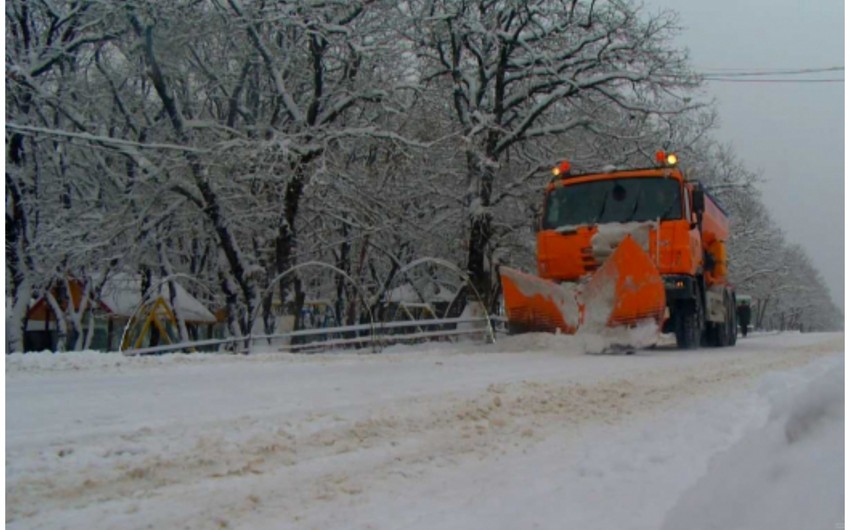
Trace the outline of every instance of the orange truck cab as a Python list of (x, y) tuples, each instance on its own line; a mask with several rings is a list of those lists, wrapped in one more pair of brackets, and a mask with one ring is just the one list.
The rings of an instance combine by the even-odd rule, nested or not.
[[(592, 317), (594, 301), (605, 298), (604, 325), (632, 327), (646, 320), (654, 320), (662, 332), (673, 332), (680, 347), (691, 348), (703, 345), (726, 346), (734, 344), (737, 333), (735, 314), (735, 292), (727, 282), (726, 241), (729, 235), (728, 217), (719, 204), (697, 182), (687, 180), (680, 169), (675, 155), (658, 152), (658, 167), (607, 171), (572, 176), (567, 162), (554, 169), (555, 178), (547, 186), (537, 238), (537, 278), (508, 268), (502, 275), (509, 328), (522, 331), (558, 329), (572, 334)], [(574, 296), (577, 309), (570, 309), (569, 296)], [(598, 294), (604, 285), (610, 286), (605, 296)]]
[[(537, 264), (539, 277), (559, 284), (587, 283), (628, 236), (648, 257), (655, 270), (648, 272), (631, 272), (630, 266), (638, 261), (632, 254), (619, 267), (626, 283), (661, 279), (663, 283), (663, 315), (659, 323), (662, 332), (675, 332), (678, 346), (688, 348), (704, 345), (725, 346), (734, 344), (736, 336), (735, 293), (727, 281), (726, 243), (729, 233), (728, 217), (719, 204), (697, 182), (687, 180), (678, 166), (676, 156), (659, 152), (659, 168), (616, 170), (571, 176), (567, 163), (554, 169), (555, 179), (546, 186), (542, 217), (537, 235)], [(658, 308), (658, 300), (651, 300), (655, 295), (643, 294), (618, 313), (616, 309), (607, 325), (632, 325), (652, 314)]]

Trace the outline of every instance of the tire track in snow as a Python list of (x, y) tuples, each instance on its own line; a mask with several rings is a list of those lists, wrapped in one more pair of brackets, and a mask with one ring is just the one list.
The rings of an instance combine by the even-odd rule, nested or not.
[[(770, 355), (712, 357), (711, 350), (686, 365), (674, 364), (660, 368), (637, 369), (633, 377), (618, 377), (590, 382), (537, 380), (492, 384), (476, 396), (439, 395), (404, 399), (390, 409), (375, 407), (365, 419), (331, 415), (314, 415), (297, 422), (285, 417), (242, 418), (209, 424), (206, 429), (140, 429), (122, 436), (97, 455), (87, 455), (87, 466), (66, 469), (61, 460), (83, 453), (83, 447), (66, 447), (33, 476), (7, 478), (7, 522), (12, 527), (38, 526), (40, 517), (56, 512), (106, 511), (106, 520), (122, 520), (124, 529), (155, 524), (193, 528), (224, 527), (250, 514), (275, 513), (290, 514), (290, 524), (298, 524), (323, 504), (368, 495), (371, 486), (398, 475), (414, 481), (434, 467), (452, 466), (465, 455), (473, 454), (483, 461), (499, 454), (526, 449), (538, 441), (554, 435), (566, 437), (586, 425), (638, 420), (643, 414), (658, 414), (689, 399), (717, 392), (770, 371), (792, 368), (843, 349), (843, 342), (837, 339), (813, 345), (789, 347)], [(198, 504), (176, 521), (166, 510), (157, 514), (157, 506), (173, 498), (194, 499)], [(173, 441), (174, 451), (155, 451), (164, 441)]]

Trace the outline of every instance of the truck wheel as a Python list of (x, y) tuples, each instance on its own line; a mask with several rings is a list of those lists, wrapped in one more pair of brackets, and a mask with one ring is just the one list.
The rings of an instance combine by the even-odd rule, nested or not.
[(735, 345), (737, 327), (736, 316), (732, 299), (728, 294), (724, 294), (724, 321), (721, 323), (710, 323), (707, 325), (708, 331), (708, 341), (711, 346), (720, 347), (725, 347)]
[(729, 297), (729, 312), (730, 316), (729, 337), (729, 345), (732, 346), (736, 345), (737, 340), (738, 324), (736, 307), (734, 298)]
[(716, 323), (708, 323), (706, 327), (707, 327), (707, 335), (708, 345), (715, 347), (719, 347), (723, 345), (723, 334), (725, 329), (724, 325)]
[(684, 303), (679, 306), (675, 316), (675, 331), (677, 346), (683, 349), (691, 349), (700, 347), (703, 328), (703, 315), (702, 306), (698, 301), (691, 303)]
[(715, 331), (715, 338), (714, 345), (718, 347), (724, 347), (729, 345), (731, 340), (730, 331), (730, 326), (732, 322), (732, 318), (731, 316), (728, 295), (724, 294), (724, 319), (722, 323), (717, 323), (712, 326)]
[(722, 347), (727, 345), (728, 341), (728, 334), (729, 316), (727, 304), (724, 304), (724, 321), (720, 323), (715, 323), (713, 322), (707, 323), (707, 329), (708, 345), (715, 347)]
[(726, 318), (724, 322), (723, 333), (723, 341), (722, 346), (731, 346), (733, 343), (736, 330), (735, 328), (736, 324), (734, 315), (735, 313), (734, 308), (731, 302), (731, 299), (727, 294), (724, 299), (726, 310)]

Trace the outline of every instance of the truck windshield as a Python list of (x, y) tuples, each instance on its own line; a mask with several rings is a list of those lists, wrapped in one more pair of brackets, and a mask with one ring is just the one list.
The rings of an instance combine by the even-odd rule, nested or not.
[(555, 229), (566, 226), (587, 225), (603, 223), (678, 219), (682, 218), (682, 204), (679, 180), (664, 178), (623, 178), (587, 182), (556, 188), (547, 195), (542, 229)]

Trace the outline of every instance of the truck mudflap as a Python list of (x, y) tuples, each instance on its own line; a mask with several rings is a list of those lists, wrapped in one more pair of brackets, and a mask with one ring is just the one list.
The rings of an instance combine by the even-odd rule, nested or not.
[(570, 283), (560, 284), (529, 274), (505, 267), (500, 268), (504, 300), (509, 329), (513, 333), (540, 331), (573, 334), (583, 328), (628, 327), (653, 319), (661, 329), (666, 304), (664, 283), (649, 255), (630, 236), (626, 236), (611, 255), (586, 283)]

